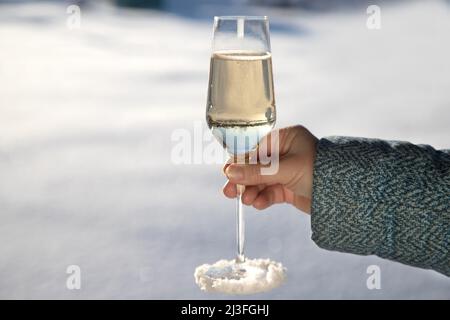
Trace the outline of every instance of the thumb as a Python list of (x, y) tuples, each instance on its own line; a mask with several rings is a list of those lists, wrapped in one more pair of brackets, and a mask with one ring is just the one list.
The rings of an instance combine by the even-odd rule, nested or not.
[[(268, 165), (254, 164), (239, 164), (233, 163), (226, 167), (225, 173), (229, 180), (233, 183), (247, 185), (272, 184), (280, 184), (285, 185), (293, 181), (301, 178), (303, 172), (302, 168), (301, 159), (298, 155), (291, 155), (293, 156), (284, 157), (276, 164), (272, 163)], [(271, 166), (275, 166), (278, 165), (278, 168), (271, 168), (276, 170), (265, 170), (263, 175), (262, 168), (267, 168)], [(272, 174), (266, 174), (268, 171)]]

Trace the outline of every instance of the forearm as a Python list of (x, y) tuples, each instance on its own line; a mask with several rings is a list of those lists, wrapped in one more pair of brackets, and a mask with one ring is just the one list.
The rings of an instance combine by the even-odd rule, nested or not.
[(312, 238), (321, 248), (365, 255), (375, 254), (381, 257), (424, 268), (430, 268), (450, 276), (450, 259), (449, 254), (450, 232), (450, 155), (443, 151), (438, 151), (428, 146), (419, 146), (404, 142), (386, 141), (371, 139), (339, 137), (322, 138), (318, 144), (314, 172), (312, 207), (311, 213)]

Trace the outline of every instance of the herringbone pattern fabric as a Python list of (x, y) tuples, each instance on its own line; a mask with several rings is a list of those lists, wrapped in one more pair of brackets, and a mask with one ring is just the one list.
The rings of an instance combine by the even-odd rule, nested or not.
[(416, 145), (406, 142), (344, 137), (328, 137), (320, 140), (318, 144), (314, 172), (313, 195), (311, 219), (313, 241), (322, 248), (363, 255), (374, 255), (406, 264), (423, 268), (433, 269), (450, 277), (450, 258), (449, 254), (450, 232), (450, 150), (436, 150), (426, 145)]

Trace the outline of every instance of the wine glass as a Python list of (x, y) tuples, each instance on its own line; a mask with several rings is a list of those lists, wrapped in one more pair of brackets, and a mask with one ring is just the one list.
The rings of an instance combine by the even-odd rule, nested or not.
[[(211, 57), (206, 115), (207, 124), (215, 137), (223, 146), (236, 163), (248, 161), (249, 152), (255, 149), (262, 138), (271, 131), (275, 123), (276, 118), (271, 55), (269, 33), (269, 22), (266, 16), (223, 16), (214, 18), (212, 53)], [(236, 208), (237, 232), (237, 258), (231, 263), (224, 263), (210, 267), (205, 274), (212, 279), (230, 279), (239, 280), (246, 277), (247, 270), (246, 259), (244, 252), (245, 231), (243, 207), (241, 197), (246, 186), (237, 185), (238, 194)], [(258, 266), (253, 263), (252, 268)]]

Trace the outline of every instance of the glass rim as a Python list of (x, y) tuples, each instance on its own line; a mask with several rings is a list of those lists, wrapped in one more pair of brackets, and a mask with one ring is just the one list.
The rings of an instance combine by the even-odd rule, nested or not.
[(243, 15), (235, 15), (237, 16), (230, 15), (227, 15), (223, 16), (214, 16), (214, 20), (216, 21), (221, 20), (236, 20), (240, 19), (247, 20), (253, 20), (268, 21), (268, 16), (264, 15), (265, 16), (259, 16), (251, 15), (247, 16)]

